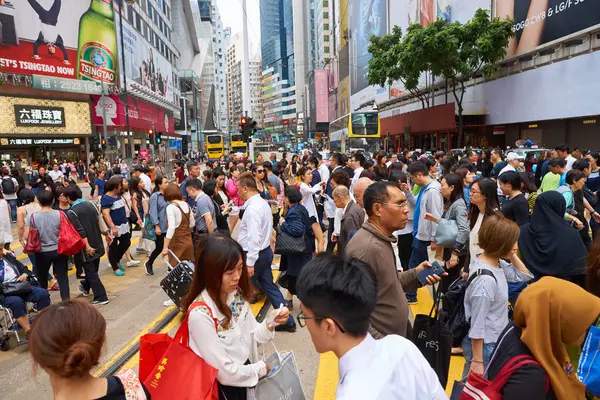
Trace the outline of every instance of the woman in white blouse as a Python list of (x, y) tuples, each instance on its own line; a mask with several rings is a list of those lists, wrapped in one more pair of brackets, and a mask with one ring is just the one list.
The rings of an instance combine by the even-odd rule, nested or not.
[(307, 209), (315, 236), (317, 243), (317, 253), (324, 251), (325, 243), (323, 232), (318, 217), (313, 195), (323, 192), (326, 184), (327, 183), (323, 181), (311, 187), (310, 184), (312, 180), (312, 172), (310, 168), (306, 167), (302, 167), (298, 171), (297, 175), (300, 180), (300, 191), (302, 195), (302, 205)]
[[(234, 240), (219, 234), (206, 235), (199, 248), (203, 249), (198, 256), (193, 281), (182, 305), (183, 309), (191, 309), (189, 316), (189, 345), (192, 351), (218, 370), (219, 398), (230, 400), (247, 400), (247, 389), (255, 386), (260, 378), (264, 376), (270, 371), (270, 367), (263, 361), (250, 362), (249, 357), (255, 345), (254, 341), (263, 344), (274, 338), (274, 326), (288, 322), (289, 310), (284, 306), (274, 318), (269, 318), (259, 325), (251, 310), (249, 301), (252, 297), (252, 287), (247, 270), (244, 253), (240, 245)], [(268, 325), (269, 320), (274, 321)]]
[[(167, 186), (164, 191), (164, 200), (170, 204), (166, 207), (167, 223), (167, 230), (162, 254), (164, 258), (170, 249), (179, 260), (185, 260), (194, 261), (194, 251), (191, 232), (195, 224), (195, 219), (192, 214), (192, 210), (186, 202), (182, 200), (182, 195), (181, 190), (178, 185), (172, 183)], [(169, 264), (173, 267), (177, 265), (177, 260), (173, 257), (169, 255)]]

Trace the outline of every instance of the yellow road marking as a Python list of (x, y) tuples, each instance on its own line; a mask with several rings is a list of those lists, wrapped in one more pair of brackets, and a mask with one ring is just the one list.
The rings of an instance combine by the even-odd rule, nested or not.
[(125, 346), (102, 365), (99, 369), (95, 371), (94, 376), (98, 377), (111, 366), (114, 362), (131, 348), (138, 343), (141, 336), (147, 333), (152, 329), (169, 313), (177, 307), (172, 306), (167, 308), (157, 317), (149, 324), (145, 327)]

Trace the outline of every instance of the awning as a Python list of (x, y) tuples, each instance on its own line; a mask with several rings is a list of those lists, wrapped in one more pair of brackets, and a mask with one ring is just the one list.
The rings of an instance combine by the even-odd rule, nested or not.
[(410, 129), (411, 134), (427, 133), (441, 131), (455, 131), (457, 128), (455, 114), (455, 103), (451, 103), (397, 115), (386, 118), (381, 118), (380, 122), (381, 126), (381, 131), (383, 135), (403, 135), (406, 127)]

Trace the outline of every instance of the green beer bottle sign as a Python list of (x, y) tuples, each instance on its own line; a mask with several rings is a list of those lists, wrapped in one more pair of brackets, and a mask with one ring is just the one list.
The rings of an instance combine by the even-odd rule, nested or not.
[(114, 14), (112, 0), (91, 0), (90, 8), (81, 16), (79, 27), (79, 35), (77, 73), (77, 79), (103, 82), (110, 85), (114, 85), (118, 84), (117, 79), (118, 60), (117, 59), (117, 38), (115, 29)]

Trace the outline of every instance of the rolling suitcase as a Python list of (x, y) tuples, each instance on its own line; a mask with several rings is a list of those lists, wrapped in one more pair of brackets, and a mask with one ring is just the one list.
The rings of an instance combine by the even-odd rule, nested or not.
[[(195, 266), (192, 261), (180, 261), (170, 249), (169, 251), (170, 255), (177, 260), (177, 265), (173, 267), (174, 266), (169, 265), (172, 269), (160, 283), (160, 286), (173, 302), (181, 309), (182, 298), (187, 294), (189, 287), (192, 283)], [(169, 264), (167, 259), (165, 256), (165, 261)]]

